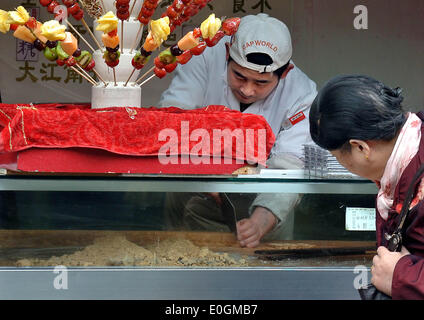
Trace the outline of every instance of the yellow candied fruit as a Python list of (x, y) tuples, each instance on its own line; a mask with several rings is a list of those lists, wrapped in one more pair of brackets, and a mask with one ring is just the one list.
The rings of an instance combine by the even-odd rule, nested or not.
[(150, 24), (151, 33), (155, 43), (158, 47), (167, 39), (170, 33), (170, 28), (169, 24), (170, 22), (169, 17), (165, 17), (157, 20), (152, 20)]
[(8, 12), (3, 10), (0, 10), (0, 32), (5, 33), (7, 33), (10, 29), (9, 16)]
[(8, 14), (9, 17), (8, 22), (10, 24), (14, 24), (23, 25), (29, 20), (30, 16), (26, 9), (22, 6), (20, 6), (15, 10), (17, 11), (9, 11)]
[(95, 30), (101, 31), (105, 33), (108, 33), (118, 28), (118, 19), (112, 11), (110, 11), (104, 15), (97, 20), (98, 24), (98, 25)]
[(66, 26), (62, 25), (56, 20), (52, 20), (45, 22), (41, 27), (41, 35), (51, 41), (61, 41), (65, 39), (66, 38), (65, 29), (66, 31)]
[(205, 21), (203, 21), (200, 27), (201, 32), (204, 39), (213, 39), (217, 32), (220, 30), (222, 23), (220, 19), (215, 17), (215, 14), (211, 14)]

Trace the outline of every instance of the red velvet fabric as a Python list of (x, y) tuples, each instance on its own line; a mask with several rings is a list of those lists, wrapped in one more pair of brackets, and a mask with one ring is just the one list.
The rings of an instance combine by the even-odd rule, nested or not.
[[(9, 165), (10, 170), (17, 170), (25, 172), (72, 173), (94, 173), (105, 174), (114, 173), (137, 174), (172, 175), (232, 175), (234, 171), (244, 166), (244, 163), (238, 164), (234, 161), (230, 164), (221, 163), (214, 165), (211, 158), (209, 164), (193, 165), (185, 159), (179, 156), (175, 159), (176, 161), (163, 164), (159, 161), (157, 156), (130, 156), (114, 154), (100, 149), (78, 148), (47, 149), (37, 148), (31, 148), (26, 150), (19, 152), (19, 157), (15, 159), (14, 168)], [(0, 161), (2, 167), (4, 166), (0, 153)]]
[[(0, 137), (0, 152), (17, 152), (31, 148), (90, 148), (106, 150), (115, 154), (137, 156), (158, 156), (166, 142), (169, 147), (166, 155), (197, 155), (222, 157), (229, 154), (231, 158), (252, 163), (265, 161), (275, 141), (275, 137), (269, 125), (263, 117), (251, 114), (244, 114), (227, 108), (223, 106), (211, 106), (194, 110), (185, 110), (173, 107), (167, 108), (117, 108), (91, 109), (88, 104), (80, 105), (64, 104), (27, 105), (23, 104), (17, 105), (0, 104), (0, 125), (3, 126)], [(244, 139), (244, 152), (240, 153), (240, 149), (234, 138), (230, 146), (231, 150), (226, 150), (224, 140), (220, 144), (220, 149), (213, 148), (214, 144), (215, 130), (226, 130), (231, 133), (240, 133)], [(252, 134), (253, 139), (246, 138), (248, 130)], [(163, 142), (159, 140), (160, 134), (165, 137)], [(258, 152), (265, 150), (265, 158)], [(177, 133), (176, 137), (167, 133)], [(265, 140), (260, 138), (265, 132)], [(209, 144), (210, 148), (204, 148), (205, 144)], [(265, 141), (265, 146), (261, 145), (261, 141)]]

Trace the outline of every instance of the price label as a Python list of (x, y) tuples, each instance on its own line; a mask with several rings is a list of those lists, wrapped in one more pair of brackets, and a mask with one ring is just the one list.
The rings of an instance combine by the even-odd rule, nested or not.
[(347, 207), (346, 210), (345, 220), (346, 222), (345, 227), (347, 231), (376, 231), (375, 219), (376, 212), (375, 208), (361, 208)]

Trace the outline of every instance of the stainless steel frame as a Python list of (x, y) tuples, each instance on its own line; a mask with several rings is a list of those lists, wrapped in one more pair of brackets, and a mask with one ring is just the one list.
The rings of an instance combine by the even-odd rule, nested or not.
[(315, 299), (324, 300), (349, 300), (360, 299), (354, 284), (355, 274), (353, 268), (236, 268), (226, 269), (186, 268), (182, 269), (174, 268), (109, 268), (67, 268), (67, 289), (56, 289), (54, 285), (55, 278), (60, 275), (51, 268), (0, 268), (0, 299), (139, 299), (172, 300), (291, 300), (311, 300)]
[(262, 179), (214, 178), (158, 177), (110, 177), (106, 178), (90, 177), (64, 177), (22, 176), (13, 178), (9, 177), (0, 177), (0, 190), (23, 191), (87, 191), (110, 192), (226, 192), (249, 193), (288, 193), (357, 194), (377, 194), (377, 187), (372, 182), (364, 180), (329, 180), (287, 179)]

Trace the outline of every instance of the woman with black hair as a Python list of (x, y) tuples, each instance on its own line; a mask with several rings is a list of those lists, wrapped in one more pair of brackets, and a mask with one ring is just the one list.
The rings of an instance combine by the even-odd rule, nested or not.
[(393, 233), (398, 225), (402, 207), (409, 186), (415, 173), (424, 161), (424, 114), (407, 112), (402, 109), (402, 97), (400, 88), (392, 89), (375, 79), (365, 76), (348, 75), (333, 78), (320, 91), (311, 107), (310, 116), (310, 128), (311, 136), (315, 143), (331, 152), (344, 167), (353, 173), (376, 182), (379, 189), (376, 204), (377, 255), (373, 258), (372, 281), (376, 288), (396, 299), (424, 299), (424, 201), (424, 179), (420, 178), (415, 186), (415, 191), (406, 222), (406, 229), (402, 239), (403, 246), (401, 252), (390, 252), (387, 248), (389, 235)]

